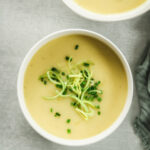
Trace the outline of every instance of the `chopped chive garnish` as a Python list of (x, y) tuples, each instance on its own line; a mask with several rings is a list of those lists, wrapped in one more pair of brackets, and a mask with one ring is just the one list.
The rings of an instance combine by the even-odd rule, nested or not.
[(71, 102), (71, 104), (72, 106), (76, 106), (78, 104), (75, 102)]
[(72, 58), (70, 58), (70, 63), (72, 60)]
[(103, 98), (99, 97), (96, 99), (100, 102), (103, 100), (101, 99)]
[(102, 82), (99, 81), (95, 83), (95, 86), (97, 86)]
[(101, 112), (99, 111), (96, 113), (99, 115), (101, 115)]
[(87, 70), (84, 70), (84, 74), (85, 74), (87, 78), (88, 76), (88, 74)]
[(56, 112), (54, 116), (57, 117), (61, 116), (62, 115), (58, 112)]
[(94, 106), (98, 109), (100, 109), (100, 106), (98, 105)]
[(72, 57), (66, 56), (65, 59), (70, 62), (73, 60)]
[(88, 81), (84, 81), (79, 85), (83, 88), (84, 88), (87, 82)]
[(88, 94), (92, 95), (96, 95), (98, 93), (95, 91), (89, 91)]
[(62, 85), (58, 84), (56, 84), (56, 87), (62, 89)]
[(60, 73), (60, 72), (57, 68), (53, 67), (52, 66), (51, 71), (58, 73)]
[(53, 112), (53, 108), (50, 108), (50, 112)]
[(97, 84), (100, 84), (102, 82), (98, 81)]
[(71, 119), (67, 119), (66, 122), (66, 123), (70, 123), (71, 121)]
[(67, 74), (66, 78), (69, 79), (69, 76)]
[(44, 80), (44, 78), (42, 77), (40, 77), (41, 82), (45, 81)]
[(88, 63), (84, 62), (83, 64), (85, 67), (89, 67), (91, 65)]
[(70, 87), (69, 90), (70, 92), (74, 92), (73, 91)]
[(59, 82), (59, 80), (55, 77), (51, 77), (52, 80)]
[(70, 134), (71, 133), (71, 129), (67, 129), (67, 133)]
[(62, 95), (66, 95), (67, 93), (67, 87), (62, 94)]
[[(75, 108), (73, 109), (79, 113), (85, 120), (87, 120), (94, 115), (95, 108), (99, 109), (100, 107), (99, 105), (95, 106), (95, 101), (101, 101), (101, 94), (103, 94), (103, 91), (99, 89), (100, 83), (100, 81), (95, 81), (95, 80), (92, 75), (91, 68), (93, 64), (91, 61), (85, 61), (80, 63), (74, 64), (70, 61), (73, 61), (72, 57), (66, 56), (65, 58), (67, 61), (68, 65), (66, 72), (63, 71), (65, 70), (58, 69), (55, 67), (53, 67), (49, 70), (43, 75), (39, 78), (42, 82), (46, 81), (46, 83), (50, 82), (54, 84), (56, 87), (56, 93), (58, 93), (54, 96), (48, 97), (44, 97), (44, 99), (49, 100), (55, 99), (59, 97), (70, 99), (72, 100), (71, 105)], [(56, 117), (61, 115), (61, 114), (57, 112), (53, 115)]]
[(47, 82), (45, 79), (43, 82), (46, 86)]
[(65, 72), (62, 72), (63, 77), (65, 74)]
[(67, 56), (64, 58), (68, 61), (69, 60), (69, 56)]
[(74, 49), (77, 50), (79, 47), (78, 43), (77, 46), (76, 44)]

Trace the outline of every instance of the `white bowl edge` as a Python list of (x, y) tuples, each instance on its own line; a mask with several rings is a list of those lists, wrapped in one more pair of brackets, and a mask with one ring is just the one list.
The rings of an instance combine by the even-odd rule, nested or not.
[[(58, 31), (48, 35), (34, 45), (27, 54), (24, 59), (20, 68), (18, 76), (17, 85), (17, 91), (19, 103), (22, 111), (26, 119), (35, 131), (37, 131), (40, 135), (49, 140), (59, 144), (70, 146), (81, 146), (91, 144), (101, 140), (105, 138), (109, 135), (116, 130), (123, 121), (125, 118), (128, 112), (131, 105), (133, 94), (133, 80), (131, 71), (128, 63), (125, 57), (122, 53), (117, 46), (116, 46), (109, 40), (103, 36), (99, 34), (92, 31), (81, 29), (68, 29), (64, 30)], [(128, 94), (125, 106), (124, 106), (123, 110), (120, 115), (114, 123), (107, 129), (101, 133), (95, 136), (86, 139), (78, 140), (72, 140), (60, 138), (48, 133), (37, 124), (32, 118), (26, 106), (24, 98), (23, 89), (24, 74), (28, 64), (32, 58), (33, 55), (38, 51), (40, 47), (47, 43), (47, 42), (59, 37), (66, 35), (70, 35), (68, 34), (81, 34), (93, 37), (103, 42), (107, 45), (111, 47), (118, 56), (122, 62), (125, 68), (128, 80)]]
[(126, 12), (115, 14), (100, 14), (89, 11), (81, 7), (75, 2), (73, 1), (75, 0), (62, 0), (71, 10), (80, 16), (85, 18), (88, 19), (95, 21), (109, 22), (114, 21), (120, 21), (134, 18), (145, 13), (146, 12), (150, 10), (150, 0), (148, 0), (138, 7), (134, 9), (130, 10)]

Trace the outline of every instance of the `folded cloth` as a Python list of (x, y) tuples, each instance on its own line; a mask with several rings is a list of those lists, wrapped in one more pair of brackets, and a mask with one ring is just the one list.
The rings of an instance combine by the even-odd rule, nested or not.
[(138, 66), (136, 70), (135, 77), (136, 88), (138, 96), (140, 109), (140, 113), (136, 118), (134, 123), (134, 127), (135, 131), (139, 136), (144, 147), (144, 150), (150, 150), (150, 42), (149, 42), (145, 50), (145, 55), (142, 60), (142, 61), (139, 66)]

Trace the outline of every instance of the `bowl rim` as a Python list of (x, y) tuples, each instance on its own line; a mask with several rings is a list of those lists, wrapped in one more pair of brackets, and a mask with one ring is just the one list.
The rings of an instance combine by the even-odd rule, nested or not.
[[(128, 112), (132, 102), (133, 94), (133, 79), (131, 71), (128, 63), (125, 57), (118, 47), (114, 44), (108, 39), (100, 34), (97, 33), (89, 30), (81, 29), (67, 29), (63, 30), (57, 31), (46, 36), (39, 41), (29, 50), (24, 59), (22, 63), (18, 73), (17, 86), (17, 93), (20, 107), (23, 114), (27, 121), (35, 131), (48, 140), (58, 144), (69, 146), (82, 146), (91, 144), (101, 140), (105, 138), (113, 132), (118, 128), (125, 118)], [(126, 102), (122, 111), (120, 115), (119, 116), (110, 127), (95, 136), (84, 139), (78, 140), (74, 140), (61, 138), (51, 134), (46, 131), (39, 126), (34, 120), (31, 116), (25, 103), (23, 88), (24, 75), (27, 67), (30, 61), (34, 55), (39, 49), (41, 47), (47, 43), (48, 42), (59, 37), (67, 35), (71, 35), (72, 34), (78, 34), (90, 36), (97, 39), (110, 47), (117, 55), (121, 61), (125, 69), (127, 75), (128, 83), (128, 94)]]
[(144, 3), (137, 7), (131, 10), (125, 12), (112, 14), (100, 14), (89, 11), (85, 9), (80, 6), (73, 0), (62, 0), (72, 11), (80, 16), (90, 20), (97, 21), (107, 22), (120, 21), (134, 18), (141, 15), (150, 10), (150, 0), (146, 0)]

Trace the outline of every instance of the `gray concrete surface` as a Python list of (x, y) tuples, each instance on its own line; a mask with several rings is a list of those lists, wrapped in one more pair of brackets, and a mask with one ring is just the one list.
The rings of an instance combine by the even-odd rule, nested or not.
[(36, 133), (29, 125), (24, 118), (19, 107), (16, 91), (16, 84), (18, 69), (25, 55), (32, 46), (36, 42), (46, 35), (55, 31), (68, 28), (83, 28), (95, 31), (107, 37), (115, 43), (124, 53), (133, 71), (141, 55), (146, 42), (150, 37), (150, 12), (132, 20), (112, 23), (100, 23), (87, 20), (78, 16), (72, 12), (65, 6), (61, 0), (0, 0), (0, 150), (71, 150), (92, 150), (142, 150), (139, 139), (133, 132), (132, 123), (138, 111), (138, 106), (136, 92), (134, 92), (134, 96), (132, 106), (125, 120), (117, 130), (110, 136), (104, 140), (95, 144), (89, 146), (74, 148), (58, 145), (48, 141)]

